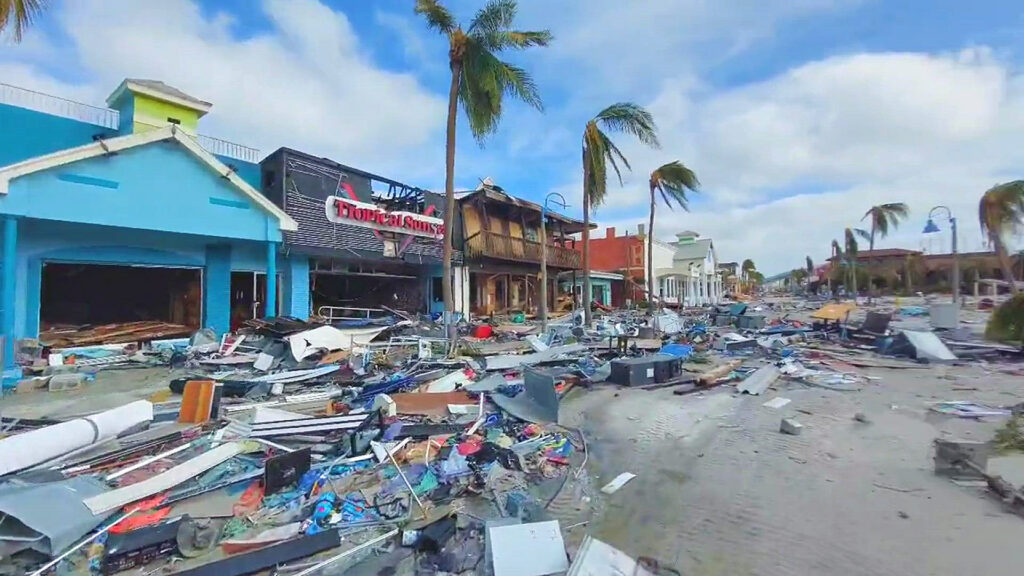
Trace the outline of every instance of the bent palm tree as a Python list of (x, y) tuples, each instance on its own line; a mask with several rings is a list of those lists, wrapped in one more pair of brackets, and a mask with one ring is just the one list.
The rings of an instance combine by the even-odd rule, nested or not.
[(25, 30), (42, 10), (48, 0), (0, 0), (0, 32), (8, 29), (12, 29), (12, 36), (15, 42), (20, 42)]
[(836, 271), (831, 268), (834, 267), (840, 267), (843, 260), (843, 254), (842, 249), (839, 243), (836, 239), (833, 239), (831, 245), (831, 252), (832, 256), (830, 259), (831, 264), (828, 275), (828, 287), (830, 292), (833, 292), (832, 279), (833, 273)]
[(1004, 277), (1010, 284), (1011, 292), (1016, 295), (1019, 291), (1015, 280), (1005, 242), (1004, 236), (1019, 233), (1024, 225), (1024, 180), (1018, 180), (993, 186), (982, 195), (979, 204), (979, 219), (982, 231), (987, 237), (996, 251)]
[[(443, 266), (442, 288), (446, 319), (450, 318), (454, 309), (452, 285), (452, 238), (455, 207), (454, 180), (456, 124), (459, 103), (467, 116), (471, 131), (479, 143), (496, 130), (501, 116), (504, 95), (517, 98), (539, 110), (544, 108), (534, 81), (525, 70), (500, 60), (497, 55), (505, 50), (520, 50), (535, 46), (546, 46), (553, 39), (549, 31), (519, 31), (512, 29), (517, 12), (517, 2), (513, 0), (491, 0), (478, 12), (465, 30), (455, 20), (452, 14), (437, 0), (417, 0), (414, 11), (426, 19), (428, 26), (447, 37), (449, 44), (449, 65), (451, 72), (446, 135), (446, 161)], [(455, 325), (447, 320), (449, 339), (455, 339)]]
[(643, 143), (656, 148), (660, 146), (657, 138), (656, 127), (652, 115), (642, 107), (632, 103), (617, 103), (604, 109), (586, 124), (582, 139), (583, 185), (583, 252), (584, 286), (583, 301), (585, 322), (589, 325), (592, 318), (590, 306), (591, 298), (589, 231), (590, 227), (590, 208), (599, 206), (604, 200), (607, 190), (607, 168), (610, 163), (621, 185), (622, 179), (619, 162), (627, 169), (631, 169), (628, 161), (605, 132), (621, 132), (633, 135)]
[(869, 251), (874, 251), (876, 235), (880, 238), (887, 238), (890, 229), (896, 230), (901, 220), (906, 219), (909, 214), (909, 207), (904, 203), (899, 202), (895, 203), (889, 203), (873, 206), (862, 216), (862, 221), (870, 218), (871, 225), (869, 234), (865, 237), (869, 242)]
[(847, 261), (849, 264), (849, 272), (851, 280), (851, 284), (854, 300), (856, 300), (858, 291), (857, 286), (856, 266), (858, 253), (858, 244), (856, 238), (859, 235), (863, 235), (865, 231), (858, 229), (846, 228), (844, 233), (845, 241), (845, 250)]
[(694, 172), (677, 160), (663, 165), (651, 173), (649, 180), (650, 200), (649, 233), (647, 241), (647, 267), (648, 289), (648, 316), (653, 314), (654, 283), (653, 266), (653, 246), (656, 199), (655, 193), (659, 192), (665, 204), (671, 209), (674, 203), (679, 205), (683, 210), (688, 211), (688, 204), (687, 191), (697, 192), (700, 185), (698, 178)]

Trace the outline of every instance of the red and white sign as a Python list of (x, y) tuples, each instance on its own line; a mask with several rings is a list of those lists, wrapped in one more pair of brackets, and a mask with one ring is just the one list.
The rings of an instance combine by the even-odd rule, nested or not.
[(444, 223), (442, 219), (409, 212), (392, 212), (384, 210), (375, 205), (337, 196), (328, 196), (325, 206), (327, 219), (335, 223), (341, 223), (383, 231), (439, 239), (444, 238)]

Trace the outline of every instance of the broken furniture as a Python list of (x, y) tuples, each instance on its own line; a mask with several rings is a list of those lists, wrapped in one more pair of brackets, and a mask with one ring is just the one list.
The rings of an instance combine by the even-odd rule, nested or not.
[(852, 339), (864, 341), (873, 345), (879, 339), (889, 335), (888, 327), (891, 322), (892, 317), (891, 313), (884, 313), (869, 311), (864, 322), (858, 327), (849, 329), (847, 333), (848, 337)]

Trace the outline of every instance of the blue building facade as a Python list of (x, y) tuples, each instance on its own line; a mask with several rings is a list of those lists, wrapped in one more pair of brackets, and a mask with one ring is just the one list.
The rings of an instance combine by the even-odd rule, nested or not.
[[(119, 88), (111, 109), (80, 106), (74, 114), (50, 111), (51, 104), (33, 93), (25, 95), (27, 102), (0, 102), (0, 238), (0, 331), (4, 336), (4, 369), (14, 368), (13, 341), (34, 336), (54, 325), (94, 324), (148, 319), (172, 322), (224, 333), (241, 317), (283, 314), (306, 318), (309, 313), (309, 258), (287, 254), (282, 245), (284, 233), (296, 230), (297, 222), (259, 192), (260, 170), (256, 154), (241, 154), (221, 141), (196, 135), (186, 124), (203, 115), (211, 106), (158, 82), (129, 80)], [(148, 107), (145, 119), (137, 111), (136, 98), (145, 98)]]

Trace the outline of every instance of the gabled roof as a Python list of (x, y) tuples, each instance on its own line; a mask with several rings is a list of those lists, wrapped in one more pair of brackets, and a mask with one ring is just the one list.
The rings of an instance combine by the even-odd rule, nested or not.
[(703, 260), (713, 248), (712, 241), (709, 237), (708, 239), (699, 239), (692, 243), (688, 243), (680, 245), (676, 245), (676, 250), (673, 261), (698, 260)]
[(156, 99), (180, 105), (199, 112), (200, 117), (212, 108), (212, 104), (192, 96), (159, 80), (127, 78), (123, 81), (106, 100), (108, 106), (113, 106), (116, 101), (120, 99), (125, 91), (142, 94)]
[(284, 231), (297, 231), (297, 222), (241, 178), (235, 172), (203, 148), (189, 135), (173, 124), (162, 128), (98, 141), (82, 146), (59, 151), (0, 168), (0, 195), (8, 195), (11, 180), (37, 172), (92, 158), (163, 141), (175, 141), (195, 156), (206, 166), (219, 176), (226, 179), (257, 205), (278, 219), (280, 229)]

